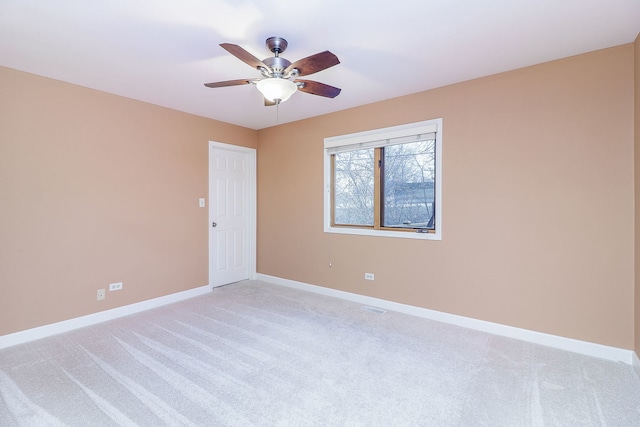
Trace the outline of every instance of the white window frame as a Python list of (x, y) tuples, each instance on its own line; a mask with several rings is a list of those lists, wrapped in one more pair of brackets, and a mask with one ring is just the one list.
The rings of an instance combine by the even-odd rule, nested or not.
[[(330, 233), (348, 234), (429, 240), (442, 240), (442, 118), (430, 120), (344, 135), (324, 138), (324, 231)], [(435, 151), (435, 230), (428, 233), (407, 231), (379, 230), (367, 228), (331, 225), (331, 185), (332, 181), (331, 170), (331, 150), (343, 148), (347, 150), (351, 145), (354, 149), (364, 146), (380, 146), (385, 144), (376, 145), (376, 141), (383, 141), (391, 139), (413, 136), (419, 134), (432, 133), (436, 132)]]

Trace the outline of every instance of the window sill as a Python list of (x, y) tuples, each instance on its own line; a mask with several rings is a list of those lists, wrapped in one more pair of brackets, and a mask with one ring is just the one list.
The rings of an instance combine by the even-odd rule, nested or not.
[(443, 240), (439, 231), (426, 233), (418, 232), (402, 231), (380, 230), (376, 230), (368, 228), (335, 227), (325, 227), (324, 231), (328, 233), (343, 234), (360, 235), (381, 237), (426, 240)]

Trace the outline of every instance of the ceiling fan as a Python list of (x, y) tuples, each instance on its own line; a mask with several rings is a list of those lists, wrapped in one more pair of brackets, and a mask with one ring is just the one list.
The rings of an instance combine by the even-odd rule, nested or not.
[(214, 88), (248, 84), (255, 84), (257, 88), (263, 95), (265, 99), (265, 105), (276, 105), (289, 99), (291, 95), (298, 90), (311, 94), (330, 98), (334, 98), (340, 93), (341, 89), (322, 83), (310, 80), (298, 79), (299, 76), (306, 76), (324, 70), (340, 63), (336, 55), (328, 51), (321, 52), (299, 60), (292, 63), (279, 55), (286, 50), (288, 43), (283, 37), (271, 37), (266, 40), (266, 45), (274, 55), (261, 61), (250, 53), (238, 45), (227, 43), (220, 44), (220, 46), (242, 61), (261, 72), (264, 78), (260, 79), (240, 79), (210, 83), (206, 83), (205, 87)]

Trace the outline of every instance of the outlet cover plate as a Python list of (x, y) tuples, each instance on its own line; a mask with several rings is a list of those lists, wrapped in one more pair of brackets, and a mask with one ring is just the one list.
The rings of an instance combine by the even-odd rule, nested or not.
[(109, 284), (109, 291), (113, 291), (120, 290), (123, 288), (123, 283), (121, 282), (116, 282), (118, 283), (113, 283)]

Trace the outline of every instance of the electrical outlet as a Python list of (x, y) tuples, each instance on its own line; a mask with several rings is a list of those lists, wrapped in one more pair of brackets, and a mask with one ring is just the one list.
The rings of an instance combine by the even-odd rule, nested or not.
[(113, 291), (120, 290), (123, 288), (123, 283), (121, 282), (116, 282), (118, 283), (113, 283), (109, 284), (109, 291)]
[(97, 291), (97, 299), (98, 301), (106, 299), (105, 298), (105, 289), (100, 289), (98, 290)]
[(205, 207), (205, 198), (199, 198), (199, 207), (201, 208)]
[(365, 273), (365, 280), (371, 280), (371, 281), (375, 280), (375, 278), (374, 273)]

